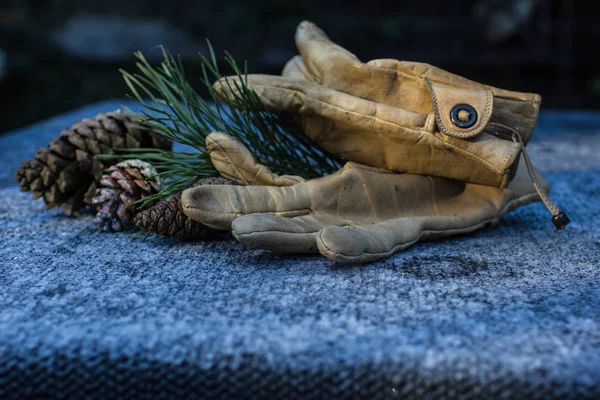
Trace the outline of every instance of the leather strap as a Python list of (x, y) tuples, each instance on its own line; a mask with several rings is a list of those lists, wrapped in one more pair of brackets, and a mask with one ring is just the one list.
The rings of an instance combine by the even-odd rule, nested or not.
[[(493, 95), (491, 91), (487, 89), (470, 89), (458, 88), (441, 84), (424, 79), (431, 93), (433, 109), (439, 130), (445, 134), (460, 139), (468, 139), (473, 138), (480, 134), (487, 125), (492, 114), (493, 108)], [(457, 121), (456, 118), (462, 119), (465, 124), (461, 124), (461, 120)]]

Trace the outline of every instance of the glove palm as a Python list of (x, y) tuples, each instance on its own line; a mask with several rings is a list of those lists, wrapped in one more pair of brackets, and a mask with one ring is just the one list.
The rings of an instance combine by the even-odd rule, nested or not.
[(352, 263), (368, 262), (387, 257), (421, 240), (428, 240), (476, 230), (497, 223), (503, 214), (519, 206), (539, 199), (525, 168), (520, 168), (515, 177), (505, 189), (440, 178), (410, 174), (402, 174), (350, 162), (335, 174), (307, 181), (297, 178), (277, 177), (264, 167), (256, 164), (250, 152), (234, 139), (223, 133), (214, 133), (208, 137), (207, 144), (217, 168), (226, 176), (248, 184), (259, 182), (282, 183), (289, 186), (207, 186), (188, 189), (182, 195), (183, 210), (190, 218), (217, 229), (230, 230), (239, 241), (262, 249), (292, 253), (308, 253), (319, 252), (330, 259)]

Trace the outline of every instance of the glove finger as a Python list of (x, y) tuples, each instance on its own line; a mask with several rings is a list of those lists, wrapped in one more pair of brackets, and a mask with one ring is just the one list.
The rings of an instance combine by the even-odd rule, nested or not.
[(342, 223), (341, 221), (329, 216), (308, 215), (292, 218), (282, 217), (270, 214), (252, 214), (238, 218), (232, 222), (232, 232), (234, 237), (242, 243), (261, 249), (284, 253), (314, 253), (318, 252), (316, 241), (317, 232), (327, 225)]
[[(298, 26), (296, 33), (296, 44), (304, 62), (306, 69), (314, 80), (325, 86), (368, 100), (398, 107), (405, 107), (411, 109), (411, 104), (422, 99), (413, 100), (406, 95), (414, 97), (421, 93), (413, 90), (408, 94), (401, 84), (397, 70), (389, 68), (376, 68), (363, 63), (352, 53), (331, 41), (323, 31), (311, 22), (305, 21)], [(429, 93), (421, 83), (419, 87), (424, 94)]]
[(224, 132), (213, 132), (206, 137), (206, 149), (210, 156), (213, 165), (220, 175), (227, 179), (234, 181), (243, 185), (247, 185), (251, 184), (251, 178), (247, 172), (253, 170), (252, 166), (256, 164), (253, 156), (249, 150), (243, 144)]
[(423, 217), (406, 217), (370, 225), (360, 225), (349, 227), (329, 226), (320, 231), (316, 239), (317, 245), (320, 253), (331, 260), (347, 263), (365, 263), (385, 258), (414, 244), (420, 236), (423, 226)]
[(261, 164), (256, 163), (255, 158), (247, 147), (242, 143), (233, 137), (223, 132), (214, 132), (206, 137), (206, 148), (210, 155), (211, 161), (214, 166), (221, 175), (226, 178), (244, 185), (286, 186), (290, 186), (303, 181), (304, 177), (285, 175), (280, 176), (274, 173), (267, 167)]
[(287, 62), (283, 69), (281, 76), (286, 78), (303, 81), (317, 82), (318, 81), (316, 77), (310, 73), (305, 64), (301, 56), (295, 56)]
[(436, 208), (437, 215), (400, 217), (373, 224), (352, 226), (347, 228), (330, 226), (323, 229), (317, 236), (317, 245), (321, 254), (332, 260), (348, 263), (364, 263), (386, 258), (409, 247), (420, 240), (428, 240), (466, 233), (497, 224), (503, 214), (534, 199), (535, 195), (530, 193), (518, 198), (508, 191), (495, 188), (472, 184), (467, 186), (462, 194), (447, 201), (438, 200)]
[(232, 221), (247, 214), (260, 213), (272, 213), (276, 215), (291, 217), (305, 215), (310, 212), (310, 200), (304, 182), (294, 186), (283, 187), (261, 186), (243, 186), (221, 185), (199, 186), (185, 190), (182, 194), (181, 201), (183, 212), (190, 218), (215, 229), (230, 230)]
[(326, 33), (314, 24), (308, 21), (303, 21), (298, 26), (296, 32), (295, 39), (297, 47), (304, 62), (306, 69), (324, 85), (339, 81), (338, 77), (355, 69), (359, 69), (360, 73), (364, 74), (364, 64), (351, 52), (330, 40)]
[[(314, 118), (314, 121), (307, 121), (307, 133), (314, 141), (317, 134), (313, 131), (321, 131), (334, 128), (338, 131), (346, 129), (355, 132), (359, 130), (370, 132), (397, 132), (399, 126), (417, 130), (423, 129), (427, 121), (427, 115), (415, 113), (409, 111), (363, 99), (310, 82), (269, 75), (248, 75), (247, 83), (259, 96), (268, 109), (278, 112), (290, 112)], [(224, 93), (229, 93), (236, 90), (234, 84), (227, 85), (224, 81), (219, 81), (214, 84), (216, 89)], [(231, 82), (237, 78), (229, 78)]]

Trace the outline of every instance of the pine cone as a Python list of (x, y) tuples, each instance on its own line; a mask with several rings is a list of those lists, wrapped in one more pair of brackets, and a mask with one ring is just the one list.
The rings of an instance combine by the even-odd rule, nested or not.
[(98, 115), (93, 119), (85, 119), (62, 131), (58, 139), (53, 138), (47, 148), (39, 148), (34, 158), (23, 161), (14, 176), (23, 191), (32, 191), (35, 198), (43, 197), (47, 208), (59, 206), (67, 210), (68, 214), (73, 214), (86, 204), (90, 204), (105, 168), (114, 164), (119, 160), (98, 160), (94, 155), (103, 154), (113, 154), (113, 150), (119, 148), (134, 148), (151, 147), (167, 150), (171, 149), (171, 141), (158, 134), (142, 130), (132, 114), (120, 110)]
[[(160, 202), (152, 207), (137, 214), (135, 218), (135, 223), (137, 227), (147, 232), (188, 241), (215, 239), (223, 236), (223, 231), (216, 230), (200, 223), (192, 220), (185, 215), (181, 207), (181, 192), (168, 200)], [(219, 177), (201, 179), (197, 184), (191, 186), (206, 185), (233, 184), (232, 181)]]
[(125, 160), (109, 168), (108, 173), (101, 178), (100, 187), (96, 191), (96, 195), (92, 200), (93, 205), (101, 206), (96, 216), (96, 221), (104, 231), (115, 232), (129, 229), (134, 226), (133, 219), (141, 207), (134, 202), (160, 192), (160, 180), (155, 169), (149, 163), (139, 160)]

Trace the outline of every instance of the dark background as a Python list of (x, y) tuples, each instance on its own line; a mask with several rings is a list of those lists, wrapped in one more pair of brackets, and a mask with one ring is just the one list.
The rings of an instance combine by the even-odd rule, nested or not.
[(299, 1), (259, 0), (245, 2), (226, 0), (215, 1), (89, 0), (0, 0), (0, 133), (23, 126), (85, 104), (109, 98), (122, 98), (128, 92), (117, 69), (134, 70), (132, 53), (138, 49), (155, 62), (160, 61), (160, 53), (156, 46), (162, 44), (173, 53), (182, 55), (190, 81), (198, 76), (198, 52), (206, 52), (205, 38), (210, 39), (219, 54), (228, 49), (238, 61), (248, 60), (250, 72), (279, 73), (285, 62), (295, 54), (294, 33), (296, 25), (303, 19), (311, 20), (323, 28), (333, 40), (348, 48), (364, 61), (374, 58), (392, 58), (428, 62), (475, 80), (513, 90), (536, 92), (543, 96), (545, 108), (600, 108), (600, 70), (597, 59), (600, 40), (599, 2), (579, 0), (462, 0), (328, 1), (307, 0)]

